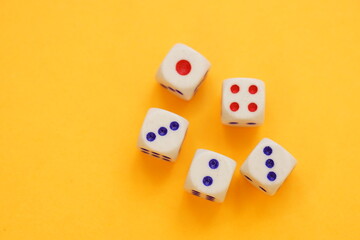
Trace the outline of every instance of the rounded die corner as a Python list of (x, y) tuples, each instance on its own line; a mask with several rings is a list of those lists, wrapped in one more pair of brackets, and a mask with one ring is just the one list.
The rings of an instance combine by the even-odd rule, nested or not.
[(186, 44), (182, 42), (178, 42), (174, 44), (173, 44), (171, 48), (172, 49), (177, 47), (190, 48), (192, 47), (190, 47)]

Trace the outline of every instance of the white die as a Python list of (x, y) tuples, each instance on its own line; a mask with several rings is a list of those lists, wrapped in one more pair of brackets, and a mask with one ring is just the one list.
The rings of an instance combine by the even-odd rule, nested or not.
[(165, 58), (162, 63), (156, 75), (156, 78), (160, 85), (167, 89), (174, 94), (182, 99), (189, 100), (193, 97), (201, 83), (202, 83), (210, 67), (209, 61), (199, 53), (193, 49), (183, 44), (178, 43), (174, 45)]
[(173, 162), (175, 161), (178, 155), (187, 131), (189, 123), (186, 119), (178, 115), (168, 111), (162, 109), (156, 108), (150, 108), (148, 111), (142, 126), (138, 140), (138, 146), (141, 151), (154, 157)]
[(223, 81), (222, 92), (222, 122), (227, 125), (236, 126), (256, 126), (260, 125), (264, 122), (265, 102), (265, 85), (263, 81), (257, 79), (247, 78), (231, 78)]
[(296, 159), (285, 149), (275, 142), (265, 137), (254, 149), (243, 164), (240, 170), (242, 175), (251, 183), (266, 193), (270, 195), (274, 195), (294, 168), (296, 164)]
[(185, 189), (189, 192), (196, 196), (204, 198), (211, 201), (219, 202), (223, 202), (225, 198), (230, 183), (236, 166), (236, 162), (228, 157), (212, 151), (202, 149), (198, 149), (194, 157), (189, 170), (185, 184)]

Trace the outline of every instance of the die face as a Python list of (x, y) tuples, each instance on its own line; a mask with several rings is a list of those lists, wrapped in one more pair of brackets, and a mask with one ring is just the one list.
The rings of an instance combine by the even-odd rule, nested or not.
[(196, 153), (191, 164), (187, 177), (185, 184), (185, 189), (192, 194), (197, 196), (202, 197), (208, 200), (218, 202), (223, 202), (224, 200), (233, 175), (236, 165), (235, 161), (223, 155), (208, 150), (198, 149)]
[(169, 52), (163, 61), (157, 73), (156, 77), (157, 81), (161, 84), (161, 86), (167, 89), (174, 94), (179, 97), (186, 100), (190, 100), (196, 92), (198, 88), (203, 81), (210, 67), (209, 61), (199, 53), (193, 49), (183, 44), (176, 44)]
[(222, 122), (227, 125), (236, 126), (246, 126), (248, 127), (261, 125), (264, 121), (265, 105), (265, 85), (263, 81), (257, 79), (245, 78), (231, 78), (223, 81), (222, 94)]
[(178, 115), (168, 111), (156, 108), (151, 108), (148, 112), (143, 123), (138, 140), (138, 146), (142, 152), (152, 155), (153, 157), (160, 158), (167, 161), (175, 161), (177, 157), (186, 134), (189, 123), (186, 119)]
[(274, 195), (296, 165), (296, 159), (285, 149), (275, 142), (269, 139), (265, 138), (260, 142), (250, 154), (247, 159), (244, 163), (241, 168), (241, 172), (249, 182), (260, 189), (264, 192), (270, 195)]

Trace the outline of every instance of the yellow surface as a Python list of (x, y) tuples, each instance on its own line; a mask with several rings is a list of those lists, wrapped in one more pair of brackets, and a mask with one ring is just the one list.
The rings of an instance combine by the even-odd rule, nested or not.
[[(178, 1), (39, 1), (0, 1), (0, 240), (85, 239), (345, 239), (360, 239), (360, 203), (359, 192), (360, 174), (359, 115), (360, 71), (360, 2), (356, 0), (332, 1), (237, 1)], [(161, 61), (173, 44), (178, 42), (186, 43), (206, 56), (213, 66), (195, 98), (189, 102), (182, 101), (164, 90), (155, 82), (154, 75)], [(230, 77), (253, 77), (263, 79), (267, 87), (267, 108), (265, 125), (250, 129), (225, 127), (220, 122), (221, 81)], [(190, 127), (178, 161), (172, 164), (144, 156), (136, 148), (137, 136), (148, 107), (160, 107), (177, 113), (190, 120)], [(269, 197), (253, 187), (240, 176), (239, 168), (251, 150), (264, 137), (269, 137), (281, 144), (297, 158), (299, 164), (276, 195)], [(183, 186), (189, 165), (197, 147), (216, 151), (235, 159), (238, 163), (225, 203), (217, 204), (194, 197), (184, 191)]]

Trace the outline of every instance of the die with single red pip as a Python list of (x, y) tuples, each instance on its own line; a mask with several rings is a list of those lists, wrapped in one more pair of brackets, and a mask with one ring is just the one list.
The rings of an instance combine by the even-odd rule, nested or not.
[(203, 56), (198, 52), (186, 45), (178, 43), (174, 45), (172, 49), (168, 53), (161, 64), (156, 74), (156, 78), (160, 85), (178, 97), (186, 100), (190, 100), (194, 96), (201, 84), (205, 79), (206, 75), (209, 70), (210, 66), (210, 62)]

